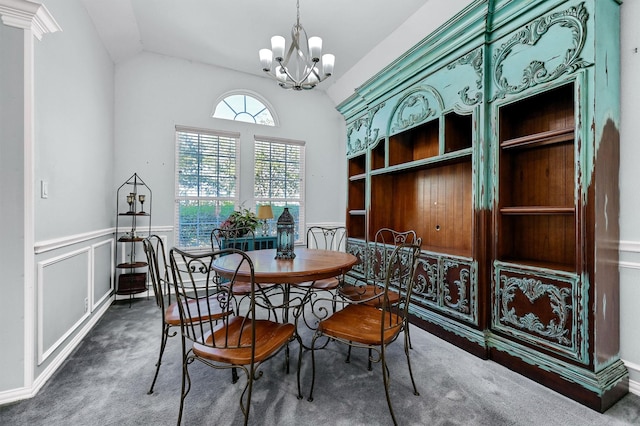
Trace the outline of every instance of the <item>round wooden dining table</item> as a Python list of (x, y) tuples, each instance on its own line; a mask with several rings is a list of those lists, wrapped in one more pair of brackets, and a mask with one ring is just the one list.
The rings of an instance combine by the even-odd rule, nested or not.
[[(245, 252), (254, 264), (254, 275), (256, 283), (281, 283), (296, 284), (339, 276), (349, 271), (358, 260), (354, 255), (345, 252), (303, 248), (295, 248), (295, 259), (276, 259), (276, 250), (272, 249), (249, 251)], [(231, 277), (236, 271), (239, 255), (233, 254), (216, 258), (211, 267), (223, 277)], [(241, 281), (250, 279), (249, 265), (245, 263), (238, 272), (237, 279)]]

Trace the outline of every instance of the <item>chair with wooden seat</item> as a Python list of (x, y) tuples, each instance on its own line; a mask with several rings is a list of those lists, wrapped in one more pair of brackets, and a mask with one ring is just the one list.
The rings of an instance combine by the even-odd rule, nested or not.
[[(347, 237), (345, 226), (310, 226), (307, 231), (307, 248), (336, 251), (344, 251)], [(301, 284), (300, 287), (308, 287), (312, 293), (309, 299), (310, 309), (317, 321), (327, 317), (329, 313), (327, 307), (320, 303), (326, 299), (319, 299), (315, 296), (322, 292), (327, 292), (330, 296), (332, 300), (331, 304), (332, 312), (336, 312), (336, 305), (337, 289), (344, 284), (344, 276), (338, 276), (319, 280), (306, 284)], [(310, 324), (306, 317), (302, 317), (308, 327), (312, 329), (315, 328), (315, 324)]]
[[(373, 248), (369, 253), (369, 258), (365, 267), (365, 272), (364, 283), (355, 278), (354, 283), (346, 284), (339, 289), (340, 296), (349, 301), (363, 303), (378, 307), (382, 300), (382, 295), (384, 288), (385, 275), (390, 254), (396, 246), (403, 244), (415, 244), (419, 246), (421, 244), (421, 240), (413, 230), (399, 231), (388, 228), (381, 228), (376, 232), (374, 240)], [(392, 289), (387, 296), (391, 304), (399, 303), (400, 298), (400, 294), (396, 291)], [(347, 358), (345, 362), (350, 363), (351, 347), (349, 347)], [(371, 370), (372, 366), (371, 360), (368, 365), (368, 369)]]
[[(361, 284), (356, 279), (356, 283), (342, 286), (340, 290), (340, 295), (352, 301), (359, 301), (374, 305), (380, 301), (380, 296), (382, 292), (387, 259), (391, 251), (397, 246), (401, 244), (421, 244), (421, 240), (413, 230), (403, 231), (398, 231), (388, 228), (380, 228), (375, 235), (373, 249), (370, 253), (370, 258), (365, 268), (365, 282)], [(399, 295), (390, 293), (389, 297), (392, 302), (399, 299)]]
[[(180, 316), (178, 306), (176, 302), (171, 303), (171, 293), (173, 290), (173, 286), (170, 276), (170, 268), (164, 245), (162, 238), (156, 235), (149, 235), (143, 242), (143, 246), (146, 256), (148, 264), (149, 276), (153, 289), (156, 303), (161, 312), (161, 341), (158, 359), (155, 365), (156, 369), (148, 394), (152, 394), (158, 376), (163, 355), (169, 337), (173, 337), (178, 333), (170, 329), (180, 326)], [(200, 300), (193, 299), (190, 303), (210, 303), (211, 307), (206, 310), (216, 312), (220, 315), (227, 315), (231, 313), (228, 307), (221, 306), (217, 297)], [(189, 320), (195, 323), (199, 321), (198, 317), (193, 317)], [(194, 314), (199, 311), (195, 309), (189, 310)]]
[[(237, 227), (233, 228), (214, 228), (211, 233), (211, 246), (213, 251), (231, 248), (243, 251), (249, 251), (254, 250), (256, 246), (255, 235), (255, 231), (250, 227)], [(236, 306), (241, 303), (243, 299), (251, 293), (251, 287), (250, 283), (244, 283), (238, 282), (235, 286), (232, 295)], [(276, 284), (262, 284), (257, 284), (261, 293), (262, 293), (276, 286)], [(224, 286), (227, 285), (224, 279), (219, 282)]]
[[(248, 424), (254, 381), (263, 375), (259, 369), (262, 363), (272, 358), (294, 340), (299, 341), (293, 324), (276, 322), (263, 318), (269, 314), (256, 306), (256, 296), (257, 287), (254, 276), (254, 268), (251, 260), (244, 251), (236, 249), (226, 249), (198, 254), (190, 253), (173, 248), (169, 254), (173, 280), (181, 322), (182, 352), (182, 382), (178, 425), (183, 417), (185, 399), (191, 388), (191, 379), (189, 367), (195, 360), (216, 369), (236, 369), (244, 371), (247, 380), (240, 396), (240, 405), (244, 418), (244, 424)], [(233, 315), (221, 316), (216, 312), (208, 311), (208, 304), (199, 305), (191, 303), (194, 299), (217, 297), (221, 300), (227, 300), (234, 291), (235, 285), (241, 283), (235, 279), (237, 271), (242, 268), (246, 268), (250, 271), (248, 303), (241, 304), (243, 311)], [(227, 286), (220, 286), (216, 281), (212, 267), (213, 261), (219, 256), (231, 256), (238, 261), (234, 275), (227, 277)], [(297, 373), (298, 398), (302, 398), (300, 387), (300, 362), (303, 348), (300, 344)], [(195, 314), (194, 309), (202, 320), (197, 324), (188, 320)]]
[[(420, 244), (404, 244), (395, 245), (386, 258), (382, 291), (374, 294), (368, 299), (348, 303), (343, 309), (337, 311), (319, 323), (311, 342), (312, 376), (309, 401), (313, 401), (313, 395), (316, 372), (316, 342), (321, 336), (354, 347), (368, 348), (371, 353), (375, 352), (377, 356), (370, 355), (371, 361), (380, 363), (387, 402), (393, 422), (397, 424), (390, 397), (390, 372), (387, 355), (387, 346), (396, 341), (400, 335), (404, 334), (404, 351), (415, 396), (419, 394), (413, 376), (409, 352), (408, 313), (415, 274), (420, 251)], [(397, 294), (398, 298), (395, 302), (390, 299), (391, 292)]]

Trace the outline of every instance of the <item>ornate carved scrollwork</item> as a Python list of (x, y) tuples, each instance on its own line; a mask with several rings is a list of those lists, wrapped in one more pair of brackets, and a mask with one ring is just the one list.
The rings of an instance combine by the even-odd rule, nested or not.
[[(440, 94), (432, 86), (423, 86), (408, 93), (400, 100), (392, 117), (390, 128), (392, 134), (416, 125), (424, 121), (428, 118), (436, 115), (438, 111), (444, 109), (444, 103)], [(433, 100), (436, 105), (432, 106), (430, 100)]]
[[(497, 90), (492, 100), (499, 98), (504, 98), (506, 94), (519, 93), (530, 87), (553, 80), (566, 73), (570, 73), (576, 70), (591, 65), (580, 57), (587, 35), (587, 27), (588, 13), (586, 7), (581, 3), (564, 11), (554, 13), (531, 22), (494, 52), (494, 80)], [(562, 63), (552, 70), (547, 70), (546, 63), (540, 60), (532, 60), (524, 70), (519, 84), (511, 85), (503, 75), (503, 63), (513, 51), (514, 47), (519, 44), (532, 46), (536, 44), (548, 31), (554, 24), (571, 29), (573, 45), (566, 50)]]
[(460, 279), (453, 282), (453, 283), (457, 289), (457, 302), (455, 302), (451, 295), (451, 286), (446, 277), (449, 268), (460, 268), (459, 264), (450, 260), (444, 260), (442, 266), (443, 287), (444, 297), (444, 303), (447, 307), (466, 314), (470, 312), (469, 301), (467, 295), (467, 288), (471, 275), (469, 269), (459, 269), (459, 275)]
[(367, 117), (361, 117), (356, 120), (348, 127), (347, 132), (347, 155), (366, 149), (367, 145), (366, 140), (366, 136), (364, 139), (358, 137), (354, 137), (354, 135), (360, 136), (360, 131), (363, 125), (366, 126), (367, 124)]
[[(501, 321), (532, 332), (549, 339), (554, 340), (563, 345), (570, 345), (571, 341), (567, 337), (571, 333), (566, 327), (567, 320), (571, 307), (566, 300), (571, 298), (571, 290), (567, 288), (560, 288), (551, 284), (546, 284), (536, 278), (521, 278), (500, 276), (502, 286), (501, 293)], [(548, 296), (551, 309), (556, 318), (551, 320), (545, 326), (538, 316), (530, 311), (521, 316), (517, 314), (515, 308), (510, 306), (513, 301), (518, 290), (532, 303), (544, 296)]]
[(465, 55), (447, 66), (447, 69), (451, 70), (455, 68), (459, 65), (471, 65), (473, 68), (477, 76), (476, 83), (476, 87), (477, 91), (471, 99), (469, 96), (470, 86), (466, 86), (458, 92), (463, 103), (470, 106), (474, 105), (482, 101), (483, 96), (482, 92), (483, 84), (483, 53), (481, 47)]
[(352, 269), (357, 273), (364, 274), (366, 266), (367, 260), (367, 247), (363, 242), (362, 244), (356, 243), (350, 241), (347, 245), (346, 251), (351, 254), (358, 258), (359, 262), (354, 265)]
[[(385, 103), (383, 102), (368, 110), (367, 116), (361, 117), (355, 120), (347, 129), (347, 155), (350, 155), (360, 151), (363, 151), (378, 139), (379, 129), (372, 129), (371, 125), (375, 115), (380, 109), (384, 107)], [(364, 126), (364, 132), (362, 132), (362, 126)]]
[(433, 302), (437, 302), (438, 288), (438, 265), (437, 261), (434, 263), (430, 263), (426, 258), (420, 258), (418, 261), (418, 270), (416, 274), (416, 279), (414, 284), (413, 293)]

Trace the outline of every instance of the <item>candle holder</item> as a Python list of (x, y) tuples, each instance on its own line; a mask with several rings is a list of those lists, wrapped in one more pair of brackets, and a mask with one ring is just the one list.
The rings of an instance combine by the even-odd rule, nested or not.
[(140, 213), (143, 214), (145, 213), (143, 205), (145, 200), (145, 196), (144, 194), (140, 194), (138, 197), (138, 199), (141, 205), (141, 208)]
[(134, 209), (135, 195), (130, 194), (128, 195), (127, 196), (127, 202), (129, 205), (129, 209), (128, 214), (133, 214), (135, 213)]
[(294, 259), (295, 257), (294, 249), (295, 237), (295, 225), (294, 220), (286, 206), (282, 214), (278, 219), (277, 224), (277, 246), (276, 259)]

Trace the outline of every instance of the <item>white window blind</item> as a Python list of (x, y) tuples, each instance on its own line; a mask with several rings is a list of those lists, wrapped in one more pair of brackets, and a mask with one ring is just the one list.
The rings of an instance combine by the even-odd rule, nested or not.
[(238, 142), (239, 134), (176, 127), (176, 207), (175, 216), (176, 244), (181, 247), (197, 247), (210, 246), (210, 236), (212, 229), (219, 226), (235, 208), (238, 203)]
[(305, 228), (304, 202), (305, 184), (304, 161), (305, 147), (303, 142), (255, 136), (255, 158), (254, 197), (257, 205), (264, 204), (271, 204), (275, 219), (269, 220), (271, 229), (275, 229), (275, 223), (285, 207), (288, 207), (296, 223), (296, 240), (300, 241)]

